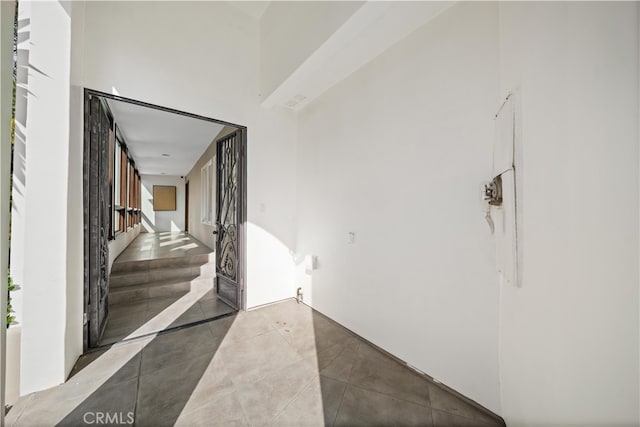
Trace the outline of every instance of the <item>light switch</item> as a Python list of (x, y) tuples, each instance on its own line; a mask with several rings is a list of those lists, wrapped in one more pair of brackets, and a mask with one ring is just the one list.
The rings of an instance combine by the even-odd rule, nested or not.
[(348, 236), (347, 243), (350, 244), (355, 244), (356, 236), (355, 232), (348, 232)]
[(265, 213), (266, 211), (266, 204), (264, 203), (260, 203), (259, 208), (259, 209), (261, 213)]

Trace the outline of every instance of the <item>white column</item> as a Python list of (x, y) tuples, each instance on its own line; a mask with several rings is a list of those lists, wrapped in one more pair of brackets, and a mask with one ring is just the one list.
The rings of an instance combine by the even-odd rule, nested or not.
[(53, 386), (65, 381), (65, 344), (67, 301), (67, 229), (69, 158), (69, 137), (71, 33), (70, 3), (25, 1), (20, 4), (20, 17), (29, 27), (29, 41), (20, 55), (28, 55), (28, 78), (26, 98), (20, 98), (18, 108), (25, 107), (21, 103), (26, 102), (25, 153), (25, 165), (28, 190), (25, 194), (24, 213), (24, 250), (23, 255), (21, 369), (21, 395)]
[[(0, 273), (0, 312), (2, 316), (2, 324), (0, 328), (0, 409), (5, 407), (5, 370), (6, 338), (5, 318), (7, 299), (7, 288), (9, 220), (8, 216), (9, 208), (10, 162), (11, 144), (10, 139), (11, 133), (10, 129), (12, 100), (13, 34), (15, 5), (14, 1), (0, 1), (0, 213)], [(0, 410), (0, 427), (4, 425), (4, 410)]]

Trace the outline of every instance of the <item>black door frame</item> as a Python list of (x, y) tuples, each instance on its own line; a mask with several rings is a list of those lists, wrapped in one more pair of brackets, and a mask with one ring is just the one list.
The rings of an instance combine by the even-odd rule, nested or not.
[(94, 309), (89, 300), (92, 291), (98, 283), (90, 283), (89, 266), (87, 261), (89, 253), (90, 233), (89, 227), (90, 215), (88, 184), (93, 170), (86, 167), (86, 162), (90, 140), (90, 97), (95, 96), (158, 110), (196, 119), (207, 121), (236, 128), (242, 132), (240, 160), (241, 164), (240, 189), (240, 198), (241, 202), (240, 219), (238, 230), (238, 269), (241, 297), (239, 298), (238, 309), (242, 311), (246, 309), (246, 295), (245, 291), (247, 270), (246, 258), (247, 190), (247, 127), (242, 125), (162, 106), (141, 101), (88, 88), (84, 88), (84, 150), (85, 166), (83, 171), (84, 227), (85, 254), (84, 259), (84, 306), (83, 327), (84, 335), (83, 344), (85, 352), (89, 347), (87, 320), (93, 317), (90, 311)]

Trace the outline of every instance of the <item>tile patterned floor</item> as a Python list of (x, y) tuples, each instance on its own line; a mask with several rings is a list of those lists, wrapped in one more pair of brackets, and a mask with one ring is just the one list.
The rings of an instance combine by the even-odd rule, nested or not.
[(161, 232), (159, 233), (140, 233), (138, 237), (134, 240), (118, 258), (115, 262), (137, 261), (162, 258), (169, 258), (210, 253), (212, 250), (201, 243), (184, 232)]
[(79, 426), (94, 421), (97, 412), (111, 416), (110, 421), (128, 421), (130, 415), (136, 426), (320, 426), (324, 425), (343, 426), (411, 425), (428, 426), (498, 426), (503, 424), (398, 363), (338, 325), (304, 305), (290, 300), (206, 323), (120, 345), (81, 357), (66, 384), (23, 397), (8, 414), (8, 426), (54, 425)]
[[(212, 254), (212, 250), (184, 232), (163, 232), (161, 233), (141, 233), (123, 252), (114, 263), (114, 271), (120, 266), (134, 264), (133, 271), (119, 272), (134, 280), (141, 275), (145, 276), (143, 286), (152, 288), (156, 283), (162, 284), (186, 282), (187, 289), (167, 296), (115, 303), (109, 302), (109, 319), (100, 344), (105, 345), (145, 335), (223, 315), (233, 313), (234, 309), (218, 299), (213, 292), (214, 265), (206, 255)], [(184, 260), (188, 258), (201, 260), (196, 263)], [(151, 260), (156, 269), (151, 269), (150, 264)], [(118, 289), (131, 289), (127, 285)], [(181, 271), (187, 269), (186, 277)], [(115, 301), (110, 295), (110, 301)]]
[(234, 313), (234, 309), (218, 299), (212, 291), (208, 291), (202, 295), (194, 291), (180, 296), (161, 298), (156, 298), (128, 303), (115, 304), (110, 307), (109, 320), (101, 341), (99, 345), (106, 345), (156, 332), (197, 322), (227, 314)]

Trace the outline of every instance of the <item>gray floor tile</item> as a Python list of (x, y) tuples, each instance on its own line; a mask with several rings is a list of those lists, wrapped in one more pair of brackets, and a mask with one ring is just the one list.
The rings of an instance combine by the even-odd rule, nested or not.
[(103, 412), (122, 413), (126, 414), (134, 409), (137, 379), (136, 378), (114, 384), (107, 382), (101, 385), (96, 383), (86, 383), (76, 384), (66, 383), (60, 386), (41, 392), (37, 393), (25, 409), (15, 425), (20, 426), (49, 426), (53, 425), (70, 426), (82, 425), (82, 418), (86, 412), (99, 411)]
[(490, 427), (492, 426), (499, 427), (504, 425), (498, 422), (484, 419), (481, 420), (477, 419), (463, 417), (446, 412), (434, 409), (432, 409), (432, 412), (434, 427)]
[(349, 379), (350, 383), (359, 387), (375, 391), (423, 405), (429, 404), (428, 389), (428, 381), (367, 344), (363, 344), (358, 347), (357, 356)]
[(220, 353), (235, 384), (253, 383), (295, 362), (302, 360), (296, 351), (287, 344), (277, 331), (273, 331), (245, 340), (231, 343), (221, 346)]
[[(418, 425), (457, 426), (496, 426), (501, 424), (480, 410), (428, 381), (366, 343), (345, 329), (304, 306), (289, 300), (283, 303), (120, 345), (107, 350), (88, 354), (79, 359), (67, 383), (32, 395), (9, 413), (8, 420), (18, 426), (37, 425), (78, 425), (86, 411), (108, 411), (126, 414), (136, 405), (136, 426), (208, 426), (212, 425), (301, 426), (327, 425), (354, 426)], [(192, 319), (202, 318), (209, 309), (214, 312), (222, 307), (213, 299), (201, 299), (195, 298), (167, 298), (145, 303), (146, 325), (161, 325), (176, 314)], [(127, 311), (121, 307), (114, 312), (121, 316), (114, 325), (127, 325)], [(130, 322), (140, 322), (139, 316), (129, 314)]]
[(157, 336), (146, 346), (142, 352), (141, 374), (155, 371), (166, 366), (178, 364), (195, 356), (199, 356), (213, 353), (218, 349), (221, 339), (213, 336), (206, 324), (200, 325)]
[(267, 375), (262, 379), (236, 385), (238, 396), (249, 422), (253, 425), (271, 425), (275, 417), (301, 392), (312, 382), (319, 382), (317, 372), (305, 361), (299, 360)]
[(184, 412), (194, 412), (206, 407), (219, 396), (233, 393), (233, 385), (222, 362), (211, 352), (205, 355), (181, 361), (141, 375), (140, 380), (136, 419), (136, 425), (151, 426), (172, 425), (180, 416)]
[(355, 348), (358, 344), (358, 339), (352, 334), (345, 329), (337, 325), (323, 317), (316, 314), (312, 317), (310, 322), (278, 328), (278, 330), (289, 344), (295, 348), (303, 358), (315, 357), (319, 354), (324, 352), (335, 346)]
[[(357, 348), (349, 347), (335, 346), (318, 355), (320, 371), (323, 376), (345, 382), (349, 380), (354, 365), (358, 357)], [(322, 357), (334, 348), (342, 351), (334, 357), (331, 361), (327, 361), (327, 363), (322, 363)]]
[(253, 310), (255, 311), (241, 312), (234, 316), (231, 327), (226, 330), (225, 342), (238, 342), (271, 332), (276, 331), (266, 320), (259, 310)]
[(5, 423), (6, 427), (13, 427), (16, 422), (33, 397), (34, 397), (34, 392), (29, 394), (21, 397), (14, 403), (11, 406), (8, 413), (5, 416)]
[(214, 427), (218, 426), (223, 427), (246, 426), (249, 425), (244, 416), (241, 405), (235, 392), (212, 396), (206, 404), (193, 411), (183, 411), (177, 420), (175, 426), (179, 427), (202, 426)]
[(214, 299), (199, 300), (198, 303), (205, 317), (205, 318), (209, 318), (218, 316), (234, 312), (235, 310), (220, 300), (216, 298)]
[(258, 310), (275, 328), (281, 328), (286, 327), (293, 328), (303, 326), (312, 325), (312, 321), (313, 313), (311, 308), (304, 304), (298, 303), (292, 299), (264, 307)]
[(432, 426), (431, 411), (428, 407), (397, 399), (387, 395), (354, 387), (348, 386), (335, 422), (335, 426)]
[(347, 385), (345, 383), (321, 376), (318, 382), (316, 378), (287, 406), (273, 422), (274, 425), (283, 426), (316, 426), (333, 425)]
[(438, 410), (477, 421), (492, 424), (490, 423), (495, 423), (495, 420), (468, 403), (438, 386), (434, 384), (429, 384), (429, 390), (430, 404), (432, 408)]
[(142, 340), (124, 345), (116, 346), (106, 350), (86, 354), (80, 357), (73, 368), (68, 381), (70, 383), (89, 383), (98, 381), (104, 383), (108, 381), (115, 383), (125, 381), (136, 377), (139, 373), (141, 353), (142, 349), (150, 340)]

